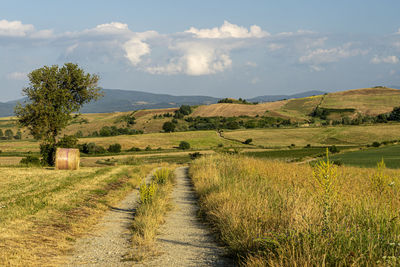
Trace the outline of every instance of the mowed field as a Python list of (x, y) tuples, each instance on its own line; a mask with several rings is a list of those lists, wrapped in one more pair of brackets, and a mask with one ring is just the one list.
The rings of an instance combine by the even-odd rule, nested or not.
[(82, 168), (77, 171), (56, 171), (52, 169), (38, 168), (1, 168), (0, 181), (0, 266), (54, 266), (64, 262), (62, 258), (74, 243), (75, 239), (85, 233), (110, 206), (118, 202), (139, 185), (142, 179), (158, 165), (144, 164), (140, 166), (121, 166), (110, 168)]

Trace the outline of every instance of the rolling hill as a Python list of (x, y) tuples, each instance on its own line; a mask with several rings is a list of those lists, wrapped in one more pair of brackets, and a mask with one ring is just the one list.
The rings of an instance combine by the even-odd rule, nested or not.
[[(145, 109), (158, 109), (179, 107), (184, 104), (187, 105), (205, 105), (217, 103), (219, 98), (207, 96), (176, 96), (165, 94), (158, 94), (139, 91), (112, 89), (103, 89), (104, 97), (95, 102), (83, 106), (81, 110), (82, 113), (104, 113), (130, 111)], [(297, 98), (310, 96), (323, 93), (319, 91), (311, 91), (292, 95), (266, 95), (248, 99), (248, 101), (255, 102), (268, 102), (283, 99)], [(0, 101), (0, 117), (12, 116), (15, 104), (24, 100), (22, 99), (1, 103)]]

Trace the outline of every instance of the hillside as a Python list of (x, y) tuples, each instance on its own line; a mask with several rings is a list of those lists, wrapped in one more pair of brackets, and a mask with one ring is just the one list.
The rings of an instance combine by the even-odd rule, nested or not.
[[(187, 105), (206, 105), (216, 103), (218, 102), (219, 98), (207, 96), (176, 96), (165, 94), (157, 94), (138, 91), (111, 89), (103, 89), (104, 97), (95, 102), (84, 105), (81, 110), (81, 113), (105, 113), (129, 111), (147, 109), (159, 109), (179, 107), (184, 104)], [(251, 102), (265, 102), (276, 101), (282, 99), (296, 98), (310, 96), (324, 92), (316, 91), (311, 91), (292, 95), (268, 95), (256, 97), (247, 100)], [(11, 116), (14, 114), (14, 107), (17, 102), (21, 102), (25, 99), (21, 99), (2, 103), (0, 101), (0, 117)]]
[(380, 88), (367, 88), (350, 90), (305, 97), (266, 103), (262, 103), (257, 105), (229, 104), (224, 103), (198, 107), (191, 116), (213, 117), (216, 116), (230, 117), (235, 116), (251, 116), (262, 115), (275, 117), (288, 118), (295, 121), (300, 121), (310, 119), (310, 115), (316, 107), (335, 110), (328, 118), (336, 119), (345, 116), (354, 117), (360, 115), (367, 115), (374, 116), (392, 111), (393, 107), (400, 106), (400, 90), (384, 87)]
[[(353, 119), (361, 115), (374, 116), (392, 111), (393, 107), (400, 106), (400, 90), (388, 88), (365, 88), (332, 93), (295, 99), (284, 100), (257, 104), (238, 104), (222, 103), (196, 106), (191, 114), (184, 119), (178, 119), (176, 131), (216, 129), (213, 125), (218, 122), (206, 119), (213, 117), (243, 117), (235, 120), (243, 122), (238, 127), (247, 127), (245, 123), (254, 124), (250, 128), (267, 126), (257, 126), (259, 120), (273, 119), (269, 124), (280, 124), (287, 120), (303, 124), (313, 120), (317, 123), (322, 121), (318, 118), (314, 118), (309, 115), (317, 108), (329, 110), (326, 120), (340, 120), (345, 117)], [(172, 116), (177, 108), (162, 108), (160, 109), (145, 109), (134, 111), (103, 113), (87, 113), (72, 121), (65, 131), (66, 134), (74, 134), (81, 131), (84, 137), (90, 135), (95, 131), (99, 132), (101, 128), (105, 126), (123, 128), (127, 127), (126, 116), (135, 116), (135, 124), (128, 128), (150, 133), (160, 132), (164, 123), (173, 120)], [(3, 116), (0, 120), (0, 128), (3, 132), (7, 129), (12, 129), (16, 134), (17, 128), (15, 118)], [(190, 97), (180, 97), (181, 100), (190, 100)], [(127, 92), (116, 92), (121, 96)], [(208, 99), (199, 97), (199, 101)], [(163, 96), (157, 96), (159, 101)], [(27, 131), (22, 136), (27, 137)], [(198, 117), (204, 118), (204, 120), (199, 119)]]

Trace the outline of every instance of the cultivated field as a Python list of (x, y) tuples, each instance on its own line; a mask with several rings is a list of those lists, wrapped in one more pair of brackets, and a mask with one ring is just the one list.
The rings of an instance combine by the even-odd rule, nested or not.
[(227, 131), (224, 132), (224, 136), (242, 141), (246, 140), (248, 138), (252, 138), (255, 145), (260, 145), (272, 147), (287, 146), (293, 144), (297, 146), (303, 146), (308, 144), (321, 146), (330, 145), (363, 145), (370, 144), (375, 141), (400, 140), (400, 124), (387, 124), (355, 126), (318, 127), (303, 128), (269, 129), (263, 129)]
[(190, 171), (196, 190), (200, 197), (201, 210), (217, 232), (222, 242), (227, 245), (232, 255), (237, 257), (244, 266), (395, 266), (399, 263), (400, 243), (400, 222), (398, 213), (400, 206), (400, 172), (383, 169), (364, 169), (348, 167), (323, 167), (317, 170), (305, 165), (299, 165), (253, 159), (239, 156), (210, 156), (195, 161), (191, 166)]

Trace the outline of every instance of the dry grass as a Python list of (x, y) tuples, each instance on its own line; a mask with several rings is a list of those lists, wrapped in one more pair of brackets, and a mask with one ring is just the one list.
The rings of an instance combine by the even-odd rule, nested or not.
[(352, 108), (356, 109), (360, 113), (374, 116), (392, 111), (394, 106), (395, 107), (399, 106), (400, 100), (400, 90), (388, 88), (367, 88), (363, 89), (349, 90), (347, 91), (327, 94), (325, 97), (321, 107), (330, 108)]
[(170, 196), (173, 189), (174, 179), (174, 175), (170, 168), (172, 166), (156, 170), (153, 178), (149, 186), (142, 183), (140, 192), (141, 202), (140, 206), (137, 209), (132, 226), (133, 234), (132, 240), (133, 246), (133, 251), (131, 257), (133, 261), (141, 261), (151, 256), (157, 255), (157, 249), (155, 245), (155, 240), (159, 227), (164, 221), (165, 214), (172, 208), (171, 200)]
[(223, 103), (208, 105), (201, 106), (197, 107), (194, 111), (190, 116), (194, 117), (198, 116), (203, 117), (212, 117), (221, 116), (225, 117), (250, 116), (254, 116), (258, 115), (260, 116), (264, 115), (268, 111), (273, 111), (277, 110), (288, 101), (276, 101), (278, 102), (263, 103), (255, 105), (239, 104), (233, 104)]
[[(233, 255), (238, 257), (242, 265), (249, 266), (398, 266), (400, 259), (400, 220), (399, 216), (400, 200), (400, 171), (384, 170), (385, 183), (377, 190), (375, 180), (368, 178), (375, 172), (382, 177), (382, 170), (338, 167), (336, 183), (317, 181), (316, 176), (325, 177), (328, 172), (312, 175), (312, 168), (304, 165), (298, 165), (233, 156), (210, 156), (196, 160), (189, 170), (200, 198), (201, 209), (216, 230), (222, 242), (226, 244)], [(331, 183), (330, 190), (325, 189)]]
[(155, 165), (145, 165), (138, 167), (94, 168), (83, 168), (78, 171), (60, 171), (38, 168), (1, 168), (0, 179), (0, 266), (8, 265), (19, 266), (23, 265), (36, 266), (53, 266), (63, 262), (63, 256), (72, 247), (74, 240), (87, 231), (108, 208), (108, 205), (112, 205), (120, 200), (135, 187), (139, 184), (141, 180)]

